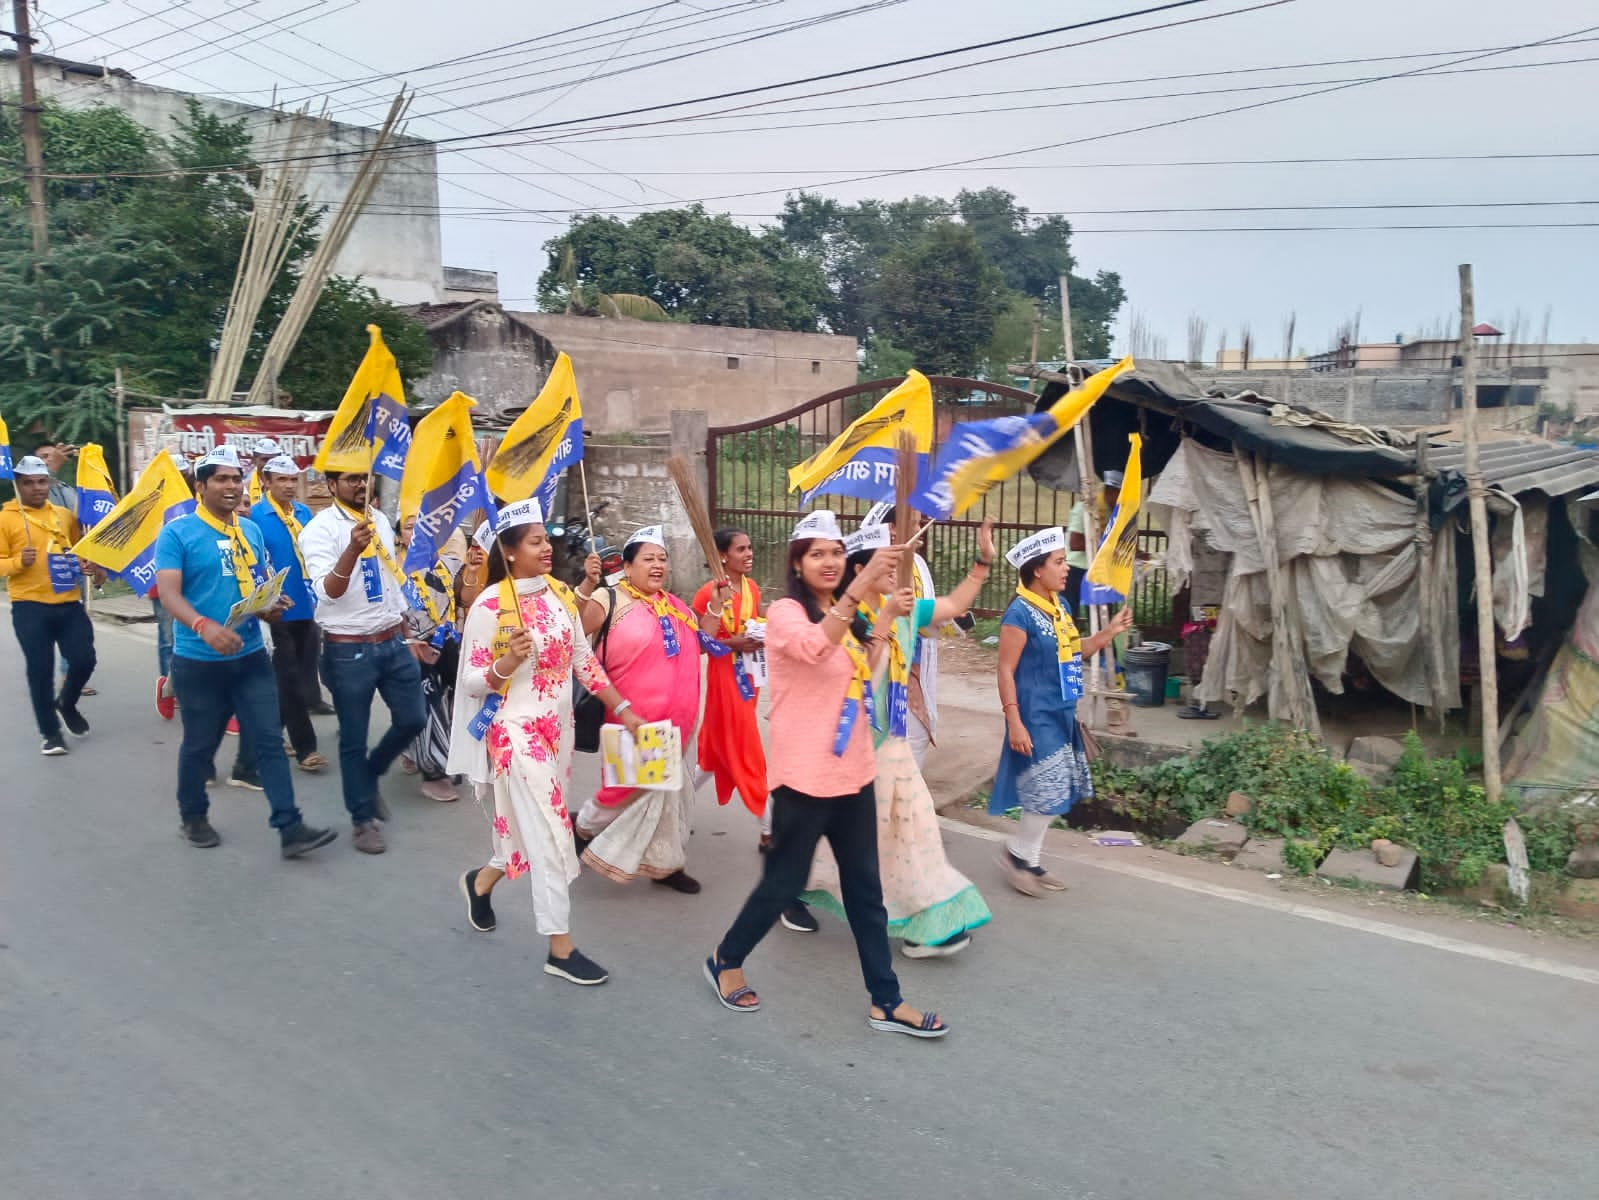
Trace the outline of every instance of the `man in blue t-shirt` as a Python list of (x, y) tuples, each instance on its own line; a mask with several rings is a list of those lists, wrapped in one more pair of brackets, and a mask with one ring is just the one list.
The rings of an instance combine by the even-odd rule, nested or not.
[(314, 617), (315, 600), (307, 580), (298, 544), (299, 534), (312, 515), (307, 506), (294, 500), (300, 469), (294, 458), (279, 454), (257, 469), (264, 497), (251, 510), (251, 519), (260, 527), (273, 567), (289, 570), (282, 591), (292, 604), (271, 627), (272, 653), (282, 723), (300, 768), (316, 772), (327, 765), (327, 758), (319, 752), (311, 715), (321, 704), (318, 670), (319, 637)]
[[(296, 857), (335, 840), (334, 831), (305, 824), (295, 803), (291, 776), (284, 751), (273, 674), (256, 617), (245, 618), (234, 630), (226, 627), (230, 610), (271, 575), (271, 563), (260, 528), (253, 521), (236, 516), (244, 485), (240, 460), (233, 447), (219, 446), (196, 464), (197, 511), (167, 525), (157, 539), (155, 563), (161, 602), (176, 622), (172, 675), (184, 728), (178, 767), (178, 796), (182, 835), (193, 847), (215, 847), (221, 840), (207, 819), (206, 780), (230, 714), (238, 720), (242, 744), (252, 751), (259, 778), (271, 806), (271, 826), (279, 831), (284, 858)], [(282, 597), (266, 620), (279, 620), (289, 606)]]

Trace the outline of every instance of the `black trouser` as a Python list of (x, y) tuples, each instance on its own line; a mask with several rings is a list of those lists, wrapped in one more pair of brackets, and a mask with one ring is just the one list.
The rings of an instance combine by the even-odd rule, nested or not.
[(282, 722), (297, 759), (302, 760), (317, 750), (317, 739), (310, 713), (311, 708), (319, 702), (318, 658), (319, 650), (318, 627), (313, 620), (282, 621), (270, 626), (273, 645), (272, 657)]
[(57, 650), (69, 666), (60, 694), (60, 704), (67, 708), (74, 708), (96, 665), (92, 622), (80, 600), (57, 604), (35, 601), (13, 600), (12, 607), (13, 628), (24, 657), (29, 694), (40, 734), (44, 739), (60, 739), (61, 729), (53, 686)]
[(1086, 568), (1074, 566), (1069, 566), (1067, 584), (1065, 594), (1068, 610), (1075, 618), (1081, 609), (1080, 593), (1086, 574)]
[(773, 804), (773, 844), (765, 856), (762, 877), (724, 937), (717, 953), (720, 964), (739, 968), (788, 905), (794, 902), (805, 886), (819, 838), (826, 836), (836, 859), (844, 905), (872, 1003), (891, 1013), (902, 1000), (892, 961), (879, 870), (875, 789), (869, 784), (857, 794), (817, 799), (781, 785), (773, 789), (768, 802)]

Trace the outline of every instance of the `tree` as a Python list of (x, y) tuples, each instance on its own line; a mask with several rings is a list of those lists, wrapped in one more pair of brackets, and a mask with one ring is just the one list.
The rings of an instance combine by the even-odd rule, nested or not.
[(867, 293), (874, 319), (872, 332), (914, 352), (918, 367), (927, 373), (966, 375), (976, 370), (982, 350), (991, 337), (995, 319), (1007, 302), (1002, 273), (987, 260), (970, 228), (946, 220), (909, 243), (896, 246), (883, 257)]
[[(770, 231), (752, 232), (725, 215), (710, 215), (701, 205), (644, 213), (629, 220), (593, 215), (575, 219), (567, 232), (545, 244), (551, 260), (539, 280), (539, 302), (543, 311), (562, 311), (600, 308), (588, 303), (590, 297), (623, 295), (648, 298), (672, 319), (704, 324), (814, 331), (830, 295), (818, 266), (799, 255), (778, 235)], [(574, 266), (563, 269), (569, 253)]]
[[(924, 195), (893, 202), (867, 200), (849, 205), (807, 192), (787, 198), (778, 228), (791, 245), (822, 267), (832, 292), (829, 327), (868, 341), (895, 316), (874, 307), (873, 296), (880, 293), (880, 277), (891, 256), (942, 234), (936, 232), (953, 223), (967, 230), (975, 240), (984, 262), (998, 270), (1008, 297), (992, 309), (994, 316), (1022, 313), (1030, 342), (1031, 300), (1041, 302), (1059, 330), (1059, 275), (1071, 272), (1070, 224), (1061, 217), (1035, 218), (1006, 191), (994, 188), (959, 192), (953, 201)], [(1093, 279), (1070, 275), (1075, 353), (1082, 358), (1108, 355), (1116, 314), (1125, 298), (1118, 275), (1103, 271)], [(990, 348), (975, 355), (973, 361), (997, 365), (1015, 344), (1014, 320), (1006, 331), (991, 327), (974, 331), (976, 344)], [(919, 362), (926, 362), (924, 346), (942, 339), (935, 329), (920, 331), (901, 324), (893, 335), (894, 344), (914, 351)], [(971, 320), (980, 321), (983, 306), (967, 308)], [(947, 314), (931, 313), (938, 325)]]
[[(54, 178), (49, 187), (51, 250), (44, 263), (32, 264), (21, 181), (0, 184), (0, 405), (14, 435), (36, 424), (55, 437), (110, 442), (116, 433), (108, 388), (119, 366), (134, 391), (197, 394), (205, 384), (230, 294), (251, 202), (253, 174), (235, 169), (252, 161), (245, 122), (220, 120), (192, 102), (169, 140), (143, 128), (118, 109), (103, 106), (74, 111), (47, 106), (41, 117), (45, 160)], [(365, 324), (378, 323), (395, 352), (403, 374), (426, 373), (432, 360), (421, 326), (355, 280), (334, 278), (327, 287), (281, 380), (299, 407), (319, 407), (338, 400), (366, 345)], [(317, 244), (318, 214), (311, 214), (264, 306), (245, 369), (251, 373), (294, 289), (301, 265)], [(20, 158), (20, 137), (9, 105), (0, 116), (0, 152)]]

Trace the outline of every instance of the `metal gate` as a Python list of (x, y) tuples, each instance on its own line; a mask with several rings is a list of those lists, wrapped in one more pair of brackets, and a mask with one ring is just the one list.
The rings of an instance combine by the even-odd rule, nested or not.
[[(707, 469), (713, 518), (719, 526), (738, 526), (748, 531), (755, 546), (755, 576), (765, 590), (781, 587), (788, 535), (803, 511), (787, 487), (787, 470), (827, 445), (852, 421), (903, 381), (898, 378), (860, 383), (820, 396), (792, 409), (757, 421), (708, 429)], [(998, 522), (994, 536), (1001, 552), (1022, 536), (1049, 525), (1066, 525), (1074, 497), (1039, 485), (1024, 474), (999, 485), (961, 518), (934, 524), (922, 552), (931, 567), (938, 591), (945, 594), (963, 578), (976, 555), (976, 532), (984, 516), (992, 514)], [(930, 376), (934, 399), (934, 454), (957, 422), (1033, 413), (1037, 397), (1016, 387), (968, 378)], [(1004, 610), (1014, 589), (1014, 579), (1002, 570), (993, 571), (974, 609), (980, 615), (994, 615)], [(845, 496), (828, 496), (818, 502), (834, 506), (847, 533), (871, 505)]]

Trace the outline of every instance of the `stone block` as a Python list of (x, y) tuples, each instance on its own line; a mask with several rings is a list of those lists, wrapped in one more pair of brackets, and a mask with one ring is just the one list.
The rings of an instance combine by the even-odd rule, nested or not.
[(1270, 873), (1282, 873), (1286, 871), (1283, 855), (1285, 840), (1280, 838), (1251, 838), (1238, 853), (1233, 860), (1234, 865)]
[(1568, 857), (1566, 869), (1569, 874), (1578, 879), (1599, 879), (1599, 845), (1586, 844), (1576, 846)]
[(1244, 826), (1232, 821), (1213, 819), (1203, 819), (1191, 825), (1177, 840), (1178, 844), (1211, 851), (1226, 857), (1232, 857), (1242, 849), (1248, 840), (1248, 831)]
[(1352, 850), (1334, 849), (1317, 869), (1317, 875), (1329, 879), (1350, 881), (1399, 890), (1407, 888), (1416, 871), (1417, 855), (1413, 850), (1402, 848), (1399, 864), (1389, 867), (1381, 865), (1369, 849)]
[(1558, 914), (1571, 919), (1599, 920), (1599, 880), (1587, 879), (1574, 879), (1567, 882), (1557, 896), (1554, 906)]
[(1396, 867), (1401, 863), (1404, 852), (1403, 848), (1387, 839), (1376, 839), (1371, 844), (1370, 849), (1379, 864), (1385, 867)]
[(1385, 774), (1392, 769), (1402, 755), (1404, 748), (1401, 742), (1393, 738), (1370, 736), (1361, 736), (1352, 740), (1345, 759), (1352, 766), (1358, 763), (1364, 763), (1382, 768)]
[(1233, 791), (1227, 796), (1224, 812), (1230, 817), (1241, 816), (1252, 812), (1252, 801), (1250, 797), (1240, 791)]

